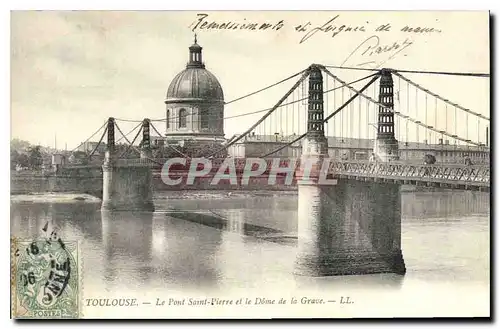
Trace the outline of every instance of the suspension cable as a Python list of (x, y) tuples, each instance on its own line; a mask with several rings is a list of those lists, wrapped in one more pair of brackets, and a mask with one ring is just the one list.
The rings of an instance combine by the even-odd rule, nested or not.
[[(340, 115), (340, 121), (341, 125), (340, 130), (341, 134), (340, 135), (342, 143), (344, 140), (344, 116), (343, 111)], [(344, 97), (344, 90), (346, 89), (342, 89), (341, 92), (341, 101), (343, 104), (345, 100)]]
[[(370, 140), (370, 112), (369, 108), (370, 102), (366, 102), (366, 135), (366, 139)], [(335, 121), (335, 116), (334, 119)]]
[(142, 120), (128, 119), (118, 118), (114, 118), (116, 122), (117, 121), (128, 122), (132, 122), (136, 123), (138, 122), (142, 122)]
[(163, 137), (162, 135), (152, 123), (150, 123), (151, 128), (157, 133), (159, 137)]
[[(419, 118), (418, 117), (418, 112), (419, 114), (418, 107), (418, 89), (415, 89), (415, 117)], [(418, 125), (416, 126), (417, 148), (420, 148), (420, 144), (419, 133), (420, 126)]]
[(412, 85), (417, 88), (435, 97), (440, 99), (442, 101), (458, 108), (466, 112), (479, 117), (486, 120), (490, 121), (490, 118), (487, 117), (479, 113), (473, 111), (464, 107), (463, 107), (456, 103), (454, 103), (435, 93), (427, 89), (426, 89), (418, 84), (407, 78), (397, 72), (392, 72), (395, 74), (399, 77)]
[[(336, 123), (337, 121), (335, 116), (333, 119), (333, 131), (332, 136), (336, 136), (337, 132)], [(336, 108), (337, 97), (336, 96), (336, 92), (334, 92), (333, 95), (333, 107)], [(333, 80), (333, 85), (335, 91), (336, 85), (336, 80)], [(327, 78), (328, 80), (328, 77)]]
[[(406, 115), (409, 115), (410, 111), (409, 103), (410, 97), (409, 88), (409, 84), (407, 81), (407, 91), (406, 96), (407, 100)], [(409, 144), (409, 135), (408, 120), (405, 120), (405, 127), (406, 133), (405, 131), (406, 137), (406, 142), (408, 146)]]
[[(379, 75), (376, 75), (371, 81), (358, 91), (354, 91), (355, 95), (354, 95), (346, 102), (336, 110), (329, 115), (325, 118), (323, 119), (322, 124), (327, 123), (329, 119), (333, 117), (340, 112), (352, 102), (358, 95), (362, 95), (362, 91), (363, 92), (379, 78)], [(308, 133), (307, 131), (301, 135), (290, 142), (260, 157), (261, 158), (267, 157), (270, 155), (274, 154), (304, 138)]]
[[(391, 112), (406, 119), (411, 121), (419, 126), (421, 126), (427, 129), (430, 129), (436, 132), (440, 132), (438, 130), (428, 125), (424, 124), (417, 120), (408, 116), (404, 116), (400, 113), (397, 112), (392, 108), (381, 103), (376, 101), (370, 97), (366, 95), (361, 93), (360, 96), (376, 104), (381, 107), (386, 109)], [(353, 87), (346, 85), (345, 82), (333, 74), (328, 70), (323, 67), (321, 69), (327, 74), (331, 76), (336, 79), (343, 84), (353, 91), (357, 91)], [(478, 143), (468, 140), (458, 136), (457, 135), (453, 136), (446, 131), (446, 135), (451, 137), (473, 145), (478, 145)]]
[[(439, 99), (435, 98), (435, 105), (434, 122), (434, 127), (437, 128), (437, 121), (438, 105), (438, 100)], [(437, 137), (437, 133), (435, 136), (435, 144), (439, 143), (438, 142)], [(442, 139), (442, 134), (441, 137)]]
[[(184, 157), (190, 159), (188, 158), (192, 158), (191, 157), (178, 150), (178, 149), (174, 147), (167, 142), (166, 145)], [(150, 125), (151, 127), (161, 138), (162, 136), (157, 129), (151, 122)]]
[[(398, 111), (401, 112), (401, 80), (398, 76), (398, 86), (397, 101)], [(397, 138), (398, 140), (401, 139), (401, 117), (397, 116), (396, 115), (397, 123)]]
[(107, 125), (103, 132), (99, 141), (95, 147), (92, 151), (88, 156), (88, 158), (91, 158), (94, 153), (95, 153), (99, 146), (102, 142), (108, 130)]
[(102, 128), (106, 127), (107, 123), (107, 121), (105, 121), (103, 125), (98, 128), (92, 135), (83, 142), (81, 143), (76, 147), (72, 150), (69, 152), (72, 153), (82, 145), (86, 143), (96, 135)]
[[(233, 119), (236, 118), (251, 115), (268, 111), (272, 109), (272, 107), (264, 109), (250, 112), (246, 113), (229, 116), (223, 118), (223, 120)], [(281, 107), (297, 103), (302, 102), (308, 99), (308, 97), (298, 97), (301, 95), (297, 92), (298, 99), (282, 104), (278, 107)], [(374, 74), (369, 75), (348, 83), (349, 85), (358, 83), (369, 78), (374, 76)], [(345, 87), (343, 86), (339, 86), (323, 91), (323, 94), (329, 93), (336, 90)], [(157, 121), (165, 121), (165, 117), (164, 119), (160, 119), (150, 120), (150, 122)], [(127, 120), (129, 122), (143, 122), (139, 121)], [(175, 120), (179, 117), (172, 117), (171, 120)], [(299, 103), (298, 110), (299, 112), (300, 105)], [(299, 123), (299, 121), (301, 120), (297, 119)], [(300, 133), (300, 128), (299, 131)]]
[(226, 105), (228, 105), (235, 102), (245, 98), (249, 97), (266, 90), (280, 84), (289, 80), (299, 75), (304, 73), (307, 69), (305, 69), (286, 78), (279, 81), (275, 83), (258, 90), (245, 95), (232, 100), (224, 103)]
[[(131, 130), (126, 134), (124, 135), (127, 136), (129, 135), (139, 127), (142, 125), (142, 121)], [(118, 140), (117, 139), (115, 143), (117, 143), (123, 139), (124, 139), (124, 136), (120, 137)]]
[[(425, 97), (425, 123), (428, 124), (428, 95), (426, 92)], [(427, 144), (429, 143), (431, 138), (430, 137), (430, 131), (428, 130), (424, 132), (425, 136), (426, 145)]]
[(242, 134), (236, 138), (231, 142), (226, 144), (220, 149), (214, 152), (206, 157), (211, 157), (226, 149), (240, 140), (244, 137), (274, 112), (284, 101), (288, 97), (305, 79), (310, 73), (308, 70), (303, 73), (301, 77), (284, 96), (280, 99), (276, 105), (272, 108), (263, 116), (255, 123)]
[[(390, 68), (385, 68), (395, 73), (399, 72), (408, 73), (427, 74), (446, 75), (461, 76), (484, 77), (490, 77), (490, 73), (484, 73), (462, 72), (455, 72), (433, 71), (411, 70), (394, 69)], [(379, 71), (379, 69), (352, 67), (339, 66), (325, 65), (325, 67), (339, 69), (355, 70), (370, 71)]]
[(130, 141), (129, 144), (126, 150), (119, 155), (119, 159), (120, 158), (129, 152), (130, 149), (132, 148), (137, 152), (140, 154), (141, 153), (140, 150), (136, 149), (133, 145), (133, 144), (136, 140), (142, 131), (142, 126), (138, 131), (137, 133), (131, 143)]
[(130, 142), (123, 132), (122, 131), (116, 122), (115, 121), (115, 126), (122, 136), (126, 141), (126, 142), (130, 144)]
[[(362, 143), (361, 142), (361, 139), (362, 135), (361, 130), (362, 132), (362, 125), (361, 121), (362, 113), (362, 104), (361, 99), (358, 99), (358, 143)], [(360, 144), (358, 144), (359, 147)]]

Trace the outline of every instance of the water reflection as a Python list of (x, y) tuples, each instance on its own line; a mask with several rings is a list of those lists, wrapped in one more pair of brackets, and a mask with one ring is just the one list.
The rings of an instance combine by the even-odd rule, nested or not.
[(220, 230), (207, 228), (176, 217), (172, 217), (164, 215), (155, 219), (155, 238), (153, 248), (155, 252), (154, 257), (154, 264), (160, 280), (169, 284), (190, 288), (213, 286), (217, 285), (220, 277), (218, 260), (216, 256), (217, 251), (222, 241), (222, 233)]
[[(224, 291), (230, 288), (274, 290), (293, 287), (313, 289), (319, 291), (341, 287), (399, 287), (409, 279), (447, 281), (453, 272), (453, 279), (462, 282), (474, 281), (489, 284), (489, 219), (489, 193), (465, 191), (449, 193), (442, 192), (406, 193), (402, 195), (403, 220), (402, 245), (408, 271), (405, 278), (391, 275), (380, 275), (318, 278), (296, 277), (292, 276), (297, 242), (297, 195), (270, 196), (234, 195), (217, 198), (195, 193), (191, 199), (173, 199), (167, 195), (160, 195), (155, 199), (156, 213), (124, 213), (100, 212), (100, 204), (75, 202), (71, 203), (11, 203), (11, 235), (22, 237), (37, 237), (47, 222), (59, 228), (62, 239), (80, 241), (84, 265), (84, 285), (91, 291), (157, 291), (217, 289)], [(351, 208), (350, 213), (354, 216), (357, 209)], [(470, 214), (482, 214), (479, 218)]]
[(383, 290), (391, 289), (392, 290), (396, 290), (400, 289), (405, 281), (406, 276), (390, 273), (386, 273), (382, 274), (377, 274), (358, 276), (360, 275), (344, 276), (318, 277), (312, 277), (302, 276), (296, 277), (296, 287), (303, 289), (307, 289), (310, 291), (315, 291), (319, 292), (326, 291), (337, 291), (348, 288), (351, 290), (358, 290), (362, 291), (368, 287)]
[(204, 212), (198, 211), (194, 212), (190, 211), (173, 210), (166, 213), (171, 217), (184, 220), (214, 228), (218, 230), (234, 233), (236, 233), (241, 236), (248, 236), (273, 242), (282, 243), (295, 244), (296, 237), (286, 235), (283, 231), (264, 226), (256, 225), (248, 223), (245, 219), (245, 213), (240, 211), (229, 211), (222, 215), (214, 211), (210, 210)]
[(119, 283), (131, 283), (138, 279), (140, 282), (147, 281), (152, 270), (149, 265), (151, 258), (152, 230), (152, 213), (137, 213), (113, 212), (103, 211), (101, 214), (103, 238), (102, 242), (105, 258), (105, 277), (107, 281), (116, 281)]
[(490, 202), (490, 193), (474, 191), (441, 191), (439, 192), (424, 192), (402, 193), (401, 199), (402, 201), (402, 218), (447, 218), (451, 219), (480, 214), (486, 215), (489, 214)]
[(11, 231), (18, 236), (27, 237), (38, 237), (42, 235), (42, 230), (47, 223), (53, 228), (63, 232), (71, 231), (71, 235), (85, 238), (85, 240), (93, 240), (100, 243), (102, 234), (100, 223), (100, 214), (98, 211), (99, 207), (94, 204), (62, 203), (32, 203), (25, 202), (21, 203), (13, 203), (11, 206)]

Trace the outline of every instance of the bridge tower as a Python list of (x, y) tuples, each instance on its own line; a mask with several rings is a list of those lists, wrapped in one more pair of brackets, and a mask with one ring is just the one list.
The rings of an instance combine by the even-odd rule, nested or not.
[[(302, 145), (301, 169), (297, 171), (298, 197), (298, 245), (295, 266), (295, 273), (300, 275), (317, 276), (383, 273), (405, 273), (405, 266), (401, 251), (400, 240), (401, 233), (400, 198), (399, 189), (393, 189), (387, 184), (356, 180), (351, 178), (341, 177), (334, 180), (328, 177), (325, 182), (320, 178), (327, 168), (323, 167), (324, 159), (328, 157), (327, 148), (328, 144), (323, 131), (323, 83), (320, 67), (313, 64), (310, 68), (309, 83), (308, 116), (308, 133)], [(305, 170), (305, 163), (309, 164), (310, 171)]]
[(395, 130), (394, 113), (387, 108), (394, 109), (394, 86), (391, 71), (387, 69), (382, 69), (380, 72), (379, 95), (379, 103), (383, 104), (386, 107), (379, 106), (378, 115), (377, 136), (374, 143), (374, 153), (379, 161), (386, 162), (399, 160), (399, 153), (398, 142), (395, 137)]
[(147, 118), (145, 118), (142, 123), (142, 132), (143, 136), (141, 146), (141, 151), (140, 155), (141, 159), (145, 159), (152, 158), (152, 154), (150, 136), (150, 120)]
[[(154, 211), (154, 205), (152, 199), (152, 173), (149, 166), (140, 162), (132, 162), (134, 159), (129, 163), (124, 159), (119, 160), (116, 152), (114, 131), (115, 125), (114, 118), (108, 118), (107, 139), (108, 143), (103, 166), (103, 193), (101, 210), (120, 211)], [(145, 119), (143, 123), (143, 145), (141, 149), (141, 158), (147, 158), (150, 151), (149, 144), (149, 120)], [(144, 133), (144, 128), (147, 124), (148, 129)]]

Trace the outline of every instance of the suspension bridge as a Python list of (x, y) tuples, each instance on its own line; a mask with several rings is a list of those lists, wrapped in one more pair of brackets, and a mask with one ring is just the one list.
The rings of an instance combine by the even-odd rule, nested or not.
[[(325, 154), (331, 158), (328, 170), (330, 174), (343, 179), (385, 181), (397, 184), (436, 186), (447, 188), (489, 190), (490, 178), (488, 132), (490, 120), (487, 116), (467, 108), (431, 91), (409, 79), (404, 74), (410, 71), (386, 69), (374, 70), (367, 75), (350, 82), (345, 81), (322, 65), (314, 65), (276, 83), (226, 103), (228, 105), (256, 95), (285, 82), (295, 79), (293, 86), (270, 108), (232, 116), (225, 116), (224, 120), (261, 115), (249, 128), (219, 146), (193, 151), (166, 142), (164, 146), (168, 151), (169, 157), (182, 157), (188, 159), (185, 165), (172, 167), (172, 175), (179, 174), (189, 169), (192, 157), (209, 159), (212, 163), (212, 174), (216, 172), (227, 155), (232, 153), (241, 141), (256, 140), (255, 136), (265, 136), (260, 145), (260, 153), (254, 152), (252, 156), (266, 159), (269, 169), (274, 158), (283, 158), (281, 166), (287, 166), (291, 158), (301, 158), (304, 139), (308, 136), (334, 137), (336, 142), (326, 146)], [(90, 160), (106, 139), (106, 148), (114, 164), (124, 167), (142, 166), (151, 168), (157, 176), (168, 157), (153, 156), (151, 141), (153, 136), (158, 139), (165, 138), (158, 126), (165, 123), (166, 118), (137, 120), (110, 118), (86, 141), (100, 135), (99, 141), (88, 155)], [(353, 156), (345, 157), (349, 148), (362, 149), (361, 145), (346, 146), (344, 141), (367, 142), (364, 148), (371, 151), (370, 159), (357, 159)], [(323, 80), (317, 91), (308, 86), (312, 68), (319, 71)], [(424, 163), (422, 159), (431, 144), (436, 151), (438, 161), (432, 164)], [(83, 165), (66, 165), (67, 169), (100, 168), (103, 163), (95, 162)], [(246, 159), (235, 154), (234, 158), (236, 169), (239, 173), (245, 167)], [(137, 123), (134, 128), (125, 134), (118, 123)], [(457, 73), (475, 78), (484, 78), (485, 74)], [(174, 124), (180, 119), (174, 117), (169, 120)], [(126, 145), (116, 146), (119, 141), (125, 141)], [(427, 74), (447, 74), (444, 72), (430, 72)], [(447, 158), (456, 160), (448, 163)], [(262, 175), (269, 174), (267, 169)]]
[[(165, 147), (170, 152), (168, 157), (155, 156), (151, 141), (154, 135), (165, 140), (156, 124), (186, 124), (184, 117), (170, 117), (158, 119), (128, 120), (109, 118), (88, 140), (100, 135), (99, 142), (87, 156), (91, 157), (106, 138), (106, 152), (102, 163), (68, 166), (65, 170), (81, 170), (93, 167), (102, 170), (102, 210), (154, 210), (152, 180), (161, 173), (183, 180), (191, 169), (204, 174), (196, 179), (202, 180), (227, 165), (228, 159), (233, 163), (239, 185), (244, 177), (240, 174), (247, 168), (250, 150), (240, 157), (235, 151), (240, 143), (262, 136), (261, 147), (253, 154), (266, 164), (255, 179), (265, 178), (278, 169), (284, 177), (291, 171), (298, 190), (298, 242), (295, 272), (307, 275), (335, 275), (380, 273), (387, 272), (403, 274), (406, 268), (401, 249), (401, 184), (408, 184), (463, 189), (490, 190), (490, 169), (488, 161), (479, 161), (489, 157), (488, 129), (490, 118), (430, 90), (408, 78), (410, 73), (458, 75), (473, 79), (486, 78), (489, 74), (436, 72), (419, 72), (391, 69), (369, 70), (366, 76), (347, 82), (334, 73), (347, 69), (313, 64), (306, 69), (276, 83), (226, 103), (226, 106), (256, 95), (288, 81), (294, 81), (293, 86), (271, 107), (233, 116), (225, 116), (225, 120), (247, 116), (259, 116), (248, 128), (223, 143), (199, 151), (166, 142)], [(370, 149), (370, 159), (356, 159), (343, 144), (348, 140), (369, 141), (362, 147)], [(425, 154), (429, 145), (438, 146), (441, 161), (423, 163), (420, 156)], [(125, 120), (137, 125), (126, 134), (120, 127)], [(448, 152), (459, 155), (461, 161), (446, 162)], [(169, 165), (165, 173), (165, 164), (172, 158), (184, 159), (181, 163)], [(324, 186), (318, 178), (324, 175), (330, 179), (330, 184)], [(307, 162), (311, 165), (307, 175), (300, 164)], [(131, 141), (127, 136), (136, 133)], [(118, 146), (122, 139), (127, 144)], [(122, 135), (115, 140), (115, 133)], [(210, 168), (203, 172), (208, 163)]]

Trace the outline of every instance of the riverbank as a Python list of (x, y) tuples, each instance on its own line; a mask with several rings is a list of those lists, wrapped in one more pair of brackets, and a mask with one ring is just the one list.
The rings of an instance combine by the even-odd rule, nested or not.
[(11, 202), (31, 202), (35, 203), (46, 202), (54, 202), (63, 203), (65, 202), (72, 203), (76, 201), (80, 202), (97, 203), (102, 201), (98, 198), (89, 194), (77, 193), (61, 193), (63, 192), (55, 193), (49, 193), (37, 193), (15, 194), (11, 194)]

